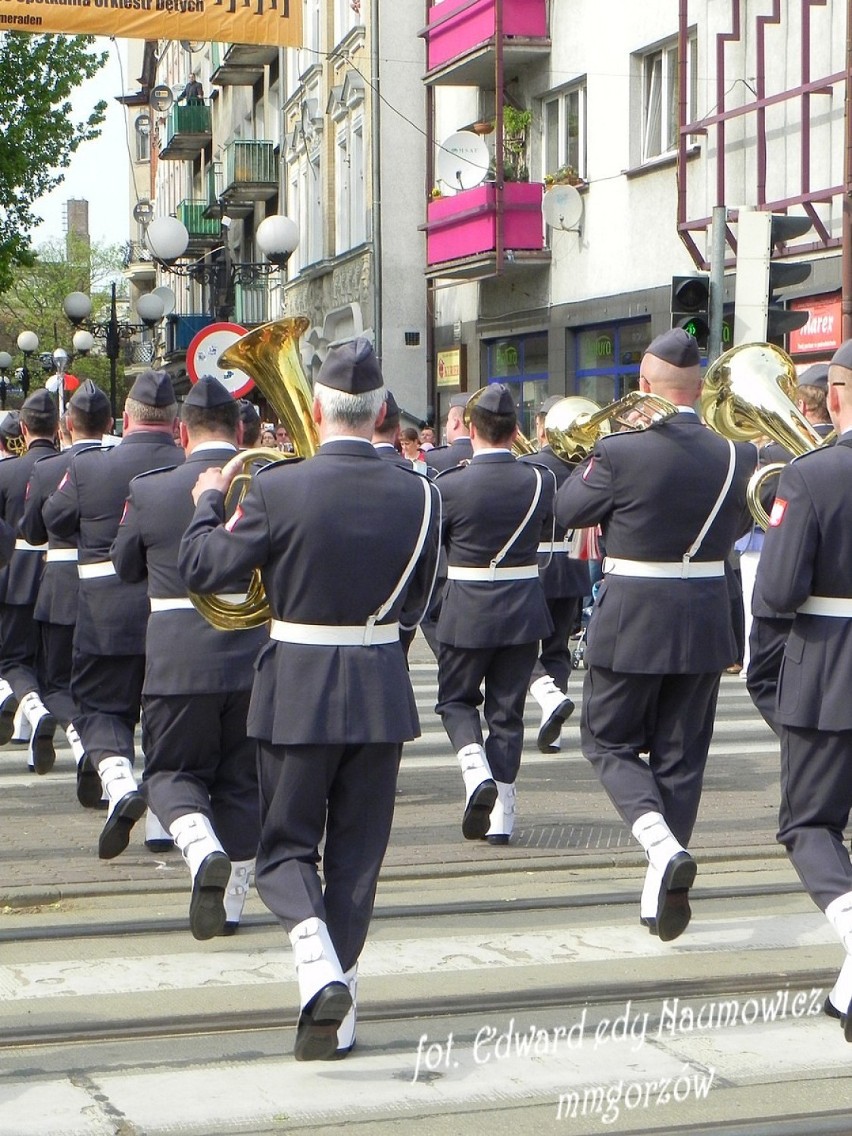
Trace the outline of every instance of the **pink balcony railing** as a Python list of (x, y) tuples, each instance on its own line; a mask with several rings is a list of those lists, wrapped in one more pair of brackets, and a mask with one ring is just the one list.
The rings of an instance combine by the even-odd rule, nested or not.
[[(468, 190), (429, 201), (427, 207), (427, 265), (433, 265), (468, 257), (495, 252), (497, 244), (497, 192), (494, 184), (485, 184)], [(503, 191), (503, 249), (541, 251), (544, 246), (542, 211), (543, 186), (539, 183), (506, 182)]]
[(495, 14), (497, 5), (502, 3), (503, 37), (545, 38), (547, 34), (546, 0), (441, 0), (431, 7), (426, 33), (428, 71), (434, 70), (493, 39), (496, 27)]

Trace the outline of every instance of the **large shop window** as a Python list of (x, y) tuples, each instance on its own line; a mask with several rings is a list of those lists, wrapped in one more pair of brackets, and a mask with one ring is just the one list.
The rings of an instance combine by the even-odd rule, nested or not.
[(650, 319), (638, 322), (601, 326), (580, 331), (575, 334), (575, 388), (577, 393), (603, 406), (638, 388), (640, 363), (645, 350), (652, 340)]
[(520, 409), (519, 424), (523, 433), (530, 437), (536, 409), (547, 396), (548, 368), (548, 332), (536, 334), (503, 338), (486, 342), (487, 383), (503, 382), (509, 386)]

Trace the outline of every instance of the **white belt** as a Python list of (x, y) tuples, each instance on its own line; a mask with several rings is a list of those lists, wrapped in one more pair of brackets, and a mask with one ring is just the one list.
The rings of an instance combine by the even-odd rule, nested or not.
[(471, 567), (449, 566), (447, 575), (449, 580), (470, 581), (507, 581), (531, 579), (538, 578), (539, 572), (538, 565), (524, 565), (516, 567)]
[(92, 579), (112, 576), (115, 575), (115, 568), (111, 561), (105, 562), (97, 562), (85, 564), (78, 564), (78, 579)]
[(76, 563), (78, 558), (78, 550), (75, 548), (55, 548), (53, 549), (48, 549), (46, 557), (46, 562), (72, 562)]
[(47, 551), (48, 547), (47, 543), (39, 545), (33, 545), (20, 538), (15, 540), (15, 550), (18, 551), (43, 552)]
[(539, 554), (567, 554), (570, 550), (570, 543), (563, 540), (564, 541), (544, 542), (539, 543), (537, 550)]
[(670, 562), (640, 561), (630, 559), (605, 557), (602, 566), (604, 574), (643, 578), (680, 579), (721, 578), (725, 573), (725, 562), (720, 560), (703, 562), (683, 561)]
[[(175, 597), (171, 598), (150, 598), (150, 612), (161, 612), (177, 610), (195, 610), (195, 606), (189, 597)], [(236, 605), (246, 601), (246, 593), (240, 594), (219, 594), (214, 597), (223, 602)]]
[(810, 596), (797, 610), (799, 614), (803, 614), (841, 618), (852, 618), (852, 598), (844, 597), (832, 597)]
[(331, 626), (296, 623), (272, 619), (270, 627), (270, 638), (281, 642), (325, 646), (359, 646), (382, 645), (399, 642), (399, 623)]

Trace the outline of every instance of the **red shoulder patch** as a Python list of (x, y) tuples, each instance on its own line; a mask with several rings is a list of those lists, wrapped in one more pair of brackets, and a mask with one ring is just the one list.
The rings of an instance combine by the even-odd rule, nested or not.
[(223, 527), (229, 532), (232, 532), (238, 522), (243, 515), (243, 510), (241, 505), (238, 505), (232, 516)]
[(124, 524), (129, 510), (129, 499), (126, 499), (124, 505), (121, 517), (119, 524), (120, 526)]
[(70, 473), (66, 470), (57, 488), (57, 491), (61, 491), (64, 487), (70, 480)]
[(769, 525), (772, 527), (779, 527), (783, 520), (788, 506), (787, 500), (776, 497), (769, 517)]
[(589, 460), (588, 464), (583, 472), (582, 476), (582, 480), (586, 480), (593, 468), (595, 460), (593, 455)]

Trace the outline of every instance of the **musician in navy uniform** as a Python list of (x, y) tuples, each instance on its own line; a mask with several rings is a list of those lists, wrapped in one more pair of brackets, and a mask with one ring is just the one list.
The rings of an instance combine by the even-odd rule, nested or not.
[[(191, 872), (190, 929), (198, 940), (237, 929), (253, 867), (259, 834), (259, 806), (254, 743), (245, 732), (255, 656), (268, 637), (264, 628), (218, 631), (194, 608), (176, 568), (180, 540), (195, 511), (191, 492), (202, 469), (223, 466), (236, 452), (241, 429), (239, 406), (221, 382), (209, 376), (198, 380), (183, 403), (180, 436), (188, 460), (178, 468), (142, 473), (131, 481), (127, 506), (110, 553), (120, 579), (129, 583), (147, 580), (151, 610), (146, 641), (146, 663), (142, 699), (142, 747), (146, 758), (142, 789), (149, 806), (171, 832)], [(245, 592), (249, 581), (247, 573), (239, 592)]]
[[(518, 431), (515, 405), (508, 387), (495, 383), (486, 389), (471, 412), (472, 459), (469, 465), (445, 471), (436, 478), (443, 504), (442, 542), (447, 554), (448, 577), (437, 625), (438, 655), (438, 712), (457, 755), (466, 791), (462, 830), (465, 839), (487, 838), (491, 844), (508, 844), (515, 816), (515, 787), (523, 745), (523, 714), (527, 689), (540, 642), (554, 631), (538, 571), (537, 552), (541, 532), (549, 522), (551, 533), (555, 477), (549, 469), (517, 462), (510, 449)], [(480, 712), (482, 683), (488, 738), (484, 743)]]
[(444, 432), (445, 444), (427, 451), (426, 463), (429, 468), (438, 471), (455, 467), (464, 461), (469, 461), (473, 454), (469, 427), (465, 420), (465, 410), (470, 397), (470, 393), (458, 393), (451, 396), (447, 420)]
[[(590, 593), (590, 580), (587, 562), (571, 556), (574, 532), (557, 524), (554, 528), (548, 519), (542, 532), (538, 552), (541, 577), (554, 630), (551, 635), (542, 640), (539, 655), (533, 668), (530, 693), (540, 707), (541, 716), (537, 739), (538, 748), (543, 754), (560, 750), (562, 725), (576, 707), (566, 692), (572, 670), (571, 653), (568, 642), (573, 630), (580, 625), (583, 599)], [(545, 423), (547, 413), (561, 400), (561, 396), (552, 396), (545, 401), (536, 415), (536, 432), (540, 448), (537, 454), (525, 455), (519, 460), (545, 466), (553, 472), (558, 488), (570, 475), (574, 467), (556, 454), (546, 438)]]
[(44, 504), (57, 487), (74, 456), (85, 448), (100, 446), (102, 435), (111, 429), (112, 421), (110, 402), (106, 394), (90, 380), (85, 380), (70, 398), (65, 417), (72, 445), (60, 453), (42, 458), (32, 467), (20, 529), (23, 539), (34, 545), (48, 545), (34, 613), (39, 642), (38, 677), (43, 699), (50, 712), (63, 727), (77, 765), (85, 759), (85, 752), (74, 721), (78, 712), (70, 691), (74, 627), (78, 616), (77, 548), (75, 539), (63, 540), (48, 530), (42, 512)]
[[(0, 610), (0, 672), (13, 690), (0, 707), (0, 716), (8, 723), (10, 714), (19, 706), (29, 728), (28, 765), (39, 774), (48, 773), (55, 761), (54, 738), (57, 721), (42, 701), (38, 676), (38, 637), (33, 615), (44, 565), (45, 544), (35, 545), (19, 536), (9, 559), (4, 598)], [(0, 517), (17, 533), (24, 510), (27, 487), (31, 472), (39, 460), (56, 453), (57, 407), (49, 392), (42, 388), (30, 395), (23, 404), (20, 415), (21, 428), (27, 448), (26, 453), (13, 461), (0, 463)], [(1, 740), (9, 741), (10, 733)]]
[(413, 468), (412, 463), (402, 455), (399, 449), (400, 423), (401, 418), (400, 411), (392, 392), (387, 388), (386, 393), (386, 412), (384, 418), (374, 429), (372, 440), (374, 447), (381, 458), (409, 469)]
[(174, 441), (173, 428), (177, 405), (170, 377), (164, 372), (145, 371), (137, 377), (124, 405), (122, 440), (119, 445), (85, 450), (75, 456), (55, 493), (43, 505), (45, 526), (62, 539), (78, 541), (78, 619), (74, 636), (71, 694), (78, 708), (77, 726), (87, 757), (78, 767), (77, 795), (82, 804), (95, 805), (104, 791), (108, 799), (108, 817), (99, 838), (98, 853), (101, 859), (113, 859), (127, 847), (132, 827), (146, 809), (133, 774), (135, 728), (138, 722), (145, 665), (145, 639), (149, 608), (146, 583), (126, 584), (118, 578), (108, 554), (124, 509), (131, 478), (146, 470), (182, 464), (184, 454)]
[(588, 628), (581, 745), (612, 801), (644, 849), (649, 860), (640, 906), (640, 921), (666, 942), (683, 933), (691, 916), (688, 895), (697, 867), (687, 850), (698, 810), (721, 673), (735, 654), (725, 562), (737, 536), (749, 526), (745, 489), (756, 462), (756, 448), (749, 443), (729, 443), (703, 426), (693, 408), (701, 387), (700, 360), (695, 340), (680, 328), (653, 339), (640, 364), (640, 390), (664, 397), (678, 408), (672, 417), (644, 431), (627, 431), (602, 438), (591, 455), (557, 492), (556, 521), (567, 527), (601, 524), (606, 551), (604, 578)]
[(797, 457), (781, 472), (758, 571), (761, 594), (774, 611), (796, 612), (786, 643), (778, 684), (776, 717), (781, 737), (781, 800), (778, 836), (806, 890), (831, 923), (846, 952), (841, 972), (825, 1003), (826, 1013), (841, 1019), (847, 1041), (852, 1041), (852, 864), (842, 839), (852, 805), (852, 701), (849, 696), (849, 675), (852, 670), (852, 340), (845, 341), (833, 356), (828, 375), (828, 408), (838, 433), (837, 443)]
[[(223, 499), (234, 465), (202, 473), (195, 490), (197, 510), (181, 544), (179, 567), (189, 589), (204, 593), (229, 587), (249, 569), (259, 566), (273, 615), (269, 641), (257, 660), (247, 730), (258, 742), (262, 824), (256, 871), (257, 892), (291, 936), (301, 1006), (295, 1046), (296, 1059), (311, 1060), (343, 1055), (355, 1043), (353, 1003), (357, 961), (367, 935), (378, 874), (390, 831), (401, 746), (420, 732), (414, 698), (399, 637), (400, 624), (416, 623), (428, 600), (437, 553), (439, 495), (427, 479), (379, 458), (371, 443), (374, 425), (386, 411), (380, 368), (369, 341), (358, 339), (329, 350), (314, 388), (313, 414), (322, 442), (315, 458), (272, 465), (259, 473), (233, 519), (223, 526)], [(324, 890), (316, 869), (324, 833)]]

